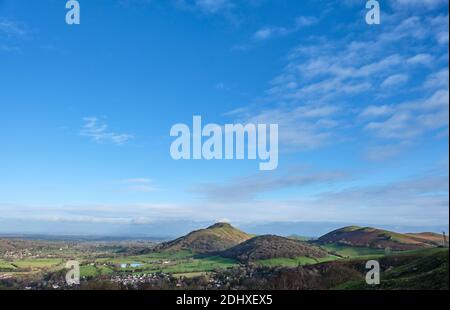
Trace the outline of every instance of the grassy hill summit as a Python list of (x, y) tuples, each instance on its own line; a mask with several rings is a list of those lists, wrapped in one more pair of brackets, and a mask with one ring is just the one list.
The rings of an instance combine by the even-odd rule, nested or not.
[(364, 247), (378, 249), (384, 249), (389, 248), (396, 251), (409, 250), (439, 246), (439, 239), (436, 234), (430, 234), (426, 233), (418, 234), (404, 234), (380, 229), (369, 227), (349, 226), (338, 229), (324, 235), (316, 241), (320, 244), (335, 244), (359, 247)]
[(328, 256), (327, 252), (315, 246), (302, 241), (282, 237), (274, 235), (264, 235), (255, 237), (233, 247), (220, 253), (221, 256), (235, 259), (242, 262), (262, 260), (276, 258), (294, 258), (299, 257), (322, 258)]
[(186, 250), (190, 250), (197, 253), (213, 253), (223, 251), (247, 240), (251, 238), (252, 236), (234, 227), (228, 223), (217, 223), (208, 227), (209, 228), (197, 230), (177, 239), (162, 244), (155, 249), (158, 250), (167, 250), (171, 251)]

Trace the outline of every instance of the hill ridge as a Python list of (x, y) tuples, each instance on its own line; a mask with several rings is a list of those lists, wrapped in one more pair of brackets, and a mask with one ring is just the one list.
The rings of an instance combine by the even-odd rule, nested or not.
[(439, 245), (436, 241), (436, 236), (428, 236), (424, 233), (414, 234), (405, 234), (372, 227), (347, 226), (332, 231), (318, 238), (317, 243), (322, 244), (329, 244), (331, 243), (343, 245), (364, 247), (380, 249), (390, 248), (392, 250), (409, 250), (432, 247)]

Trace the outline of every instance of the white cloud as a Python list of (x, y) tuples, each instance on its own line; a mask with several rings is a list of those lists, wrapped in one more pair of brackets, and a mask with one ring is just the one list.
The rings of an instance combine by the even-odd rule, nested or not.
[(192, 211), (189, 206), (166, 203), (160, 204), (156, 203), (124, 204), (100, 204), (78, 205), (28, 205), (6, 204), (0, 203), (0, 209), (2, 212), (0, 219), (12, 219), (59, 222), (92, 223), (107, 224), (105, 223), (120, 224), (141, 224), (150, 222), (155, 219), (161, 220), (182, 219), (187, 217), (194, 218), (195, 214)]
[(143, 184), (141, 183), (147, 184), (151, 182), (151, 180), (146, 178), (133, 178), (131, 179), (127, 179), (121, 181), (124, 183), (128, 183), (126, 184), (133, 183), (131, 184), (140, 183)]
[(433, 9), (440, 6), (445, 4), (449, 2), (446, 0), (391, 0), (392, 3), (400, 9), (403, 8), (409, 8), (409, 7), (417, 9), (418, 8), (424, 8)]
[[(201, 221), (205, 220), (213, 221), (223, 217), (232, 222), (247, 222), (258, 223), (272, 221), (290, 221), (294, 220), (326, 222), (328, 221), (339, 222), (398, 224), (419, 225), (448, 224), (448, 175), (420, 175), (406, 179), (393, 181), (382, 184), (354, 187), (340, 187), (336, 190), (328, 190), (306, 197), (298, 196), (294, 199), (236, 200), (231, 204), (230, 201), (202, 202), (173, 204), (169, 203), (161, 204), (114, 204), (49, 206), (0, 204), (0, 220), (22, 220), (86, 223), (146, 224), (158, 221), (169, 221), (186, 220)], [(300, 177), (293, 174), (285, 181), (272, 177), (267, 183), (275, 182), (299, 187), (327, 182), (327, 178), (311, 176), (312, 180), (308, 181), (306, 176)], [(255, 187), (247, 182), (242, 183), (254, 194), (264, 192), (268, 185), (262, 179)], [(227, 192), (228, 196), (233, 196), (233, 192)], [(328, 182), (334, 182), (332, 177)]]
[(449, 88), (449, 71), (447, 67), (436, 72), (431, 73), (427, 78), (424, 85), (427, 88), (435, 89), (438, 88)]
[(9, 52), (19, 52), (22, 50), (19, 47), (10, 45), (2, 44), (0, 46), (0, 51)]
[(235, 7), (235, 4), (233, 0), (175, 0), (175, 5), (180, 8), (185, 9), (193, 9), (198, 10), (206, 14), (215, 14), (224, 12), (229, 11)]
[(3, 34), (2, 33), (7, 36), (16, 36), (14, 37), (22, 36), (26, 35), (27, 31), (24, 26), (24, 25), (15, 21), (3, 18), (0, 17), (0, 34)]
[(134, 178), (132, 179), (128, 179), (122, 180), (122, 183), (127, 184), (126, 191), (141, 193), (149, 193), (154, 192), (160, 190), (153, 185), (153, 181), (151, 179), (143, 178)]
[(261, 29), (257, 31), (256, 31), (253, 37), (258, 40), (266, 40), (271, 38), (275, 36), (281, 36), (287, 34), (291, 32), (286, 28), (278, 27), (265, 27)]
[(360, 117), (366, 118), (375, 117), (385, 116), (393, 113), (394, 110), (392, 106), (386, 105), (374, 106), (372, 105), (367, 107), (360, 113)]
[(257, 40), (267, 40), (276, 37), (285, 36), (294, 33), (298, 31), (304, 27), (311, 26), (319, 22), (318, 18), (311, 16), (301, 16), (296, 18), (294, 26), (288, 27), (266, 26), (260, 29), (254, 33), (253, 38)]
[(421, 53), (407, 59), (407, 63), (415, 65), (421, 64), (419, 65), (429, 65), (433, 62), (434, 58), (432, 55), (424, 53)]
[(428, 20), (428, 22), (432, 28), (432, 32), (430, 34), (435, 37), (437, 42), (442, 45), (448, 45), (449, 39), (449, 16), (448, 14), (446, 15), (439, 15)]
[(230, 0), (196, 0), (194, 4), (203, 10), (211, 13), (215, 13), (226, 8), (229, 8), (234, 5), (232, 3)]
[[(360, 135), (380, 143), (379, 152), (383, 151), (385, 159), (398, 153), (403, 148), (386, 147), (385, 139), (397, 139), (402, 143), (409, 142), (426, 133), (437, 130), (445, 132), (448, 122), (448, 105), (444, 104), (448, 96), (448, 68), (436, 70), (435, 63), (446, 61), (447, 49), (432, 41), (437, 32), (445, 31), (448, 26), (448, 16), (441, 15), (405, 16), (403, 12), (390, 16), (385, 20), (382, 31), (376, 35), (372, 32), (362, 32), (358, 37), (348, 36), (337, 38), (311, 37), (291, 52), (287, 59), (287, 63), (281, 73), (272, 80), (266, 96), (263, 101), (268, 103), (269, 108), (261, 104), (238, 112), (233, 115), (240, 120), (255, 122), (278, 123), (280, 130), (280, 144), (286, 148), (305, 149), (316, 148), (351, 139), (355, 135)], [(273, 34), (273, 29), (260, 33), (261, 38), (270, 38)], [(333, 112), (326, 115), (315, 114), (328, 109)], [(418, 65), (422, 65), (425, 73), (418, 74)], [(399, 97), (406, 92), (411, 99), (403, 99)], [(373, 147), (365, 153), (373, 152), (378, 149)], [(427, 51), (410, 55), (411, 51)], [(374, 101), (382, 98), (376, 94), (382, 95), (383, 103)], [(406, 87), (410, 84), (422, 85), (417, 87)], [(355, 130), (350, 137), (347, 130)], [(269, 105), (274, 102), (278, 102), (275, 107)], [(361, 132), (355, 132), (360, 128), (366, 129)], [(367, 132), (374, 135), (367, 137)], [(432, 43), (434, 48), (430, 49)]]
[(20, 41), (28, 35), (28, 30), (24, 24), (13, 20), (0, 17), (0, 52), (21, 52)]
[(238, 118), (240, 122), (244, 123), (279, 124), (279, 139), (281, 144), (284, 149), (298, 150), (299, 149), (313, 149), (327, 144), (336, 142), (336, 138), (333, 132), (339, 125), (339, 121), (335, 118), (340, 114), (340, 108), (335, 105), (318, 105), (313, 104), (309, 105), (300, 105), (296, 107), (279, 107), (263, 109), (258, 111), (251, 109), (242, 109), (235, 111), (232, 115)]
[(87, 117), (83, 119), (85, 123), (80, 132), (80, 135), (90, 137), (94, 141), (100, 143), (111, 143), (117, 145), (122, 145), (130, 141), (135, 136), (128, 134), (120, 134), (109, 131), (106, 123), (101, 121), (95, 117)]
[(152, 0), (117, 0), (117, 2), (120, 7), (127, 8), (135, 6), (145, 6), (150, 4), (154, 1)]
[(398, 87), (404, 84), (409, 80), (409, 76), (405, 74), (396, 74), (388, 77), (382, 82), (381, 87), (385, 88)]
[(332, 183), (341, 181), (345, 178), (345, 173), (332, 171), (328, 172), (305, 173), (296, 169), (290, 171), (288, 175), (279, 175), (271, 173), (261, 173), (254, 175), (245, 177), (241, 177), (224, 184), (210, 183), (206, 184), (202, 184), (193, 189), (192, 191), (199, 194), (204, 198), (211, 202), (240, 202), (249, 201), (257, 198), (259, 194), (262, 194), (288, 188), (296, 187), (300, 188), (312, 185)]
[(313, 16), (298, 16), (296, 20), (296, 25), (297, 27), (310, 26), (318, 23), (319, 21), (319, 19), (317, 17)]
[(377, 162), (381, 162), (395, 157), (399, 154), (404, 151), (408, 144), (402, 143), (397, 143), (395, 144), (385, 144), (373, 146), (367, 148), (364, 153), (364, 158), (369, 161)]
[(441, 89), (435, 92), (430, 96), (423, 99), (412, 102), (408, 102), (390, 107), (394, 110), (388, 119), (369, 123), (364, 127), (368, 130), (373, 131), (379, 137), (389, 139), (398, 139), (409, 140), (426, 132), (431, 130), (444, 129), (448, 126), (449, 108), (448, 106), (449, 94), (448, 90)]

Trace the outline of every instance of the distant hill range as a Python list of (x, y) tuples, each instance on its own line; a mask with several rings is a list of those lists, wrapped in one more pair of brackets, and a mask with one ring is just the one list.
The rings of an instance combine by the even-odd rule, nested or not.
[(253, 237), (252, 236), (238, 229), (227, 223), (217, 223), (205, 229), (197, 230), (175, 240), (163, 243), (156, 247), (156, 250), (166, 250), (170, 251), (185, 250), (190, 250), (197, 253), (213, 253), (223, 251), (239, 244)]
[(417, 233), (405, 234), (368, 227), (350, 226), (338, 229), (326, 234), (315, 241), (309, 240), (300, 240), (272, 235), (253, 236), (242, 231), (227, 223), (217, 223), (205, 229), (196, 230), (175, 240), (159, 244), (152, 250), (157, 251), (172, 251), (187, 250), (199, 254), (218, 255), (244, 262), (276, 258), (295, 258), (299, 257), (322, 258), (331, 254), (320, 246), (329, 244), (378, 249), (385, 249), (389, 248), (394, 251), (400, 251), (436, 247), (442, 245), (442, 236), (434, 233)]
[(409, 250), (431, 247), (442, 245), (443, 238), (442, 235), (431, 233), (417, 233), (405, 234), (368, 227), (350, 226), (335, 230), (320, 237), (317, 241), (318, 244), (334, 244), (381, 249), (389, 248), (396, 251)]
[(235, 259), (242, 262), (254, 261), (258, 260), (276, 258), (292, 258), (301, 257), (320, 258), (325, 257), (329, 254), (320, 248), (303, 241), (295, 240), (273, 235), (264, 235), (255, 237), (233, 247), (218, 254), (221, 256)]

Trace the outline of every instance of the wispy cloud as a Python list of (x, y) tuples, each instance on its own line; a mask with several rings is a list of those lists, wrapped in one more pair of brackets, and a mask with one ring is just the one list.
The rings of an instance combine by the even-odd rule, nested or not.
[(392, 143), (388, 144), (381, 144), (369, 147), (365, 150), (363, 155), (366, 160), (376, 162), (381, 162), (395, 157), (406, 149), (409, 145), (409, 143)]
[(11, 19), (4, 18), (0, 17), (0, 51), (5, 52), (21, 52), (20, 44), (19, 44), (22, 39), (28, 34), (28, 31), (24, 24)]
[(148, 193), (158, 191), (158, 187), (157, 189), (153, 184), (153, 182), (151, 179), (143, 178), (133, 178), (131, 179), (126, 179), (121, 181), (121, 183), (126, 184), (126, 191), (141, 193)]
[(119, 7), (128, 8), (135, 6), (145, 6), (153, 3), (155, 1), (151, 0), (116, 0)]
[(420, 53), (407, 59), (407, 63), (409, 64), (418, 65), (429, 65), (433, 62), (434, 58), (432, 55), (425, 53)]
[(2, 34), (8, 36), (13, 36), (18, 37), (26, 35), (27, 32), (25, 27), (23, 24), (16, 21), (0, 17), (0, 34)]
[(435, 92), (430, 96), (420, 100), (408, 102), (391, 107), (390, 114), (386, 113), (388, 117), (382, 120), (368, 123), (365, 127), (368, 130), (372, 131), (378, 136), (383, 138), (392, 139), (409, 140), (430, 130), (443, 129), (448, 128), (449, 108), (448, 104), (449, 96), (448, 90), (440, 89)]
[(195, 9), (199, 10), (204, 13), (208, 14), (212, 14), (223, 13), (224, 11), (228, 11), (234, 8), (236, 5), (233, 0), (175, 0), (175, 5), (180, 8), (187, 9)]
[(294, 26), (288, 27), (265, 26), (254, 33), (253, 38), (256, 40), (267, 40), (276, 37), (288, 35), (294, 33), (298, 31), (302, 28), (307, 26), (311, 26), (319, 22), (319, 19), (313, 16), (301, 16), (296, 19)]
[(392, 115), (394, 109), (392, 106), (388, 105), (380, 105), (376, 106), (372, 105), (363, 109), (361, 113), (360, 112), (360, 117), (365, 118), (374, 118), (388, 115)]
[(88, 117), (84, 118), (84, 125), (80, 131), (80, 135), (85, 136), (90, 138), (94, 141), (100, 143), (109, 143), (117, 145), (122, 145), (128, 142), (134, 138), (134, 136), (130, 134), (121, 134), (113, 132), (108, 130), (108, 125), (104, 122), (95, 117)]
[(236, 178), (225, 184), (212, 183), (206, 184), (201, 184), (191, 190), (198, 194), (203, 198), (211, 202), (241, 202), (250, 201), (258, 197), (258, 195), (283, 189), (299, 187), (306, 187), (311, 185), (324, 184), (328, 184), (341, 181), (345, 178), (345, 174), (341, 172), (324, 172), (308, 173), (304, 171), (294, 170), (285, 175), (268, 174), (262, 173), (245, 177)]
[(405, 74), (395, 74), (388, 77), (381, 83), (381, 87), (384, 88), (397, 87), (401, 86), (407, 82), (409, 78), (409, 76)]
[(403, 180), (392, 182), (387, 184), (362, 187), (348, 188), (340, 191), (324, 193), (318, 195), (319, 201), (326, 201), (327, 205), (341, 206), (345, 205), (356, 208), (375, 207), (387, 207), (393, 210), (397, 208), (406, 207), (416, 208), (423, 207), (425, 212), (427, 207), (437, 206), (442, 207), (447, 207), (448, 212), (448, 196), (449, 180), (447, 175), (422, 175)]
[[(212, 191), (209, 197), (214, 199), (207, 202), (176, 203), (110, 204), (45, 206), (41, 205), (21, 205), (0, 203), (0, 220), (42, 221), (82, 223), (147, 224), (157, 221), (174, 221), (178, 220), (211, 221), (224, 217), (233, 222), (250, 222), (255, 223), (279, 221), (299, 221), (373, 223), (419, 225), (448, 225), (449, 204), (448, 195), (448, 175), (437, 174), (421, 175), (377, 185), (346, 187), (339, 186), (337, 190), (326, 190), (307, 197), (298, 196), (294, 199), (250, 199), (256, 195), (274, 187), (278, 189), (309, 186), (336, 181), (337, 176), (317, 175), (282, 178), (272, 178), (267, 181), (261, 181), (251, 177), (247, 180), (243, 179), (241, 183), (251, 195), (244, 195), (234, 200), (221, 199), (224, 195), (231, 196), (239, 195), (245, 191), (238, 188), (238, 184), (219, 187), (217, 191)], [(256, 181), (257, 185), (252, 185), (248, 181)]]
[(390, 0), (391, 4), (399, 8), (415, 8), (413, 9), (422, 8), (433, 9), (443, 5), (448, 4), (448, 0)]
[(328, 104), (311, 104), (307, 105), (300, 105), (296, 107), (279, 107), (269, 108), (255, 112), (252, 108), (246, 109), (235, 110), (231, 115), (238, 117), (240, 122), (278, 124), (280, 129), (279, 138), (283, 148), (295, 150), (302, 149), (313, 149), (337, 141), (333, 130), (337, 128), (340, 124), (336, 118), (342, 111), (339, 107)]
[(69, 204), (63, 205), (21, 205), (0, 203), (0, 208), (3, 212), (0, 218), (5, 220), (18, 219), (35, 221), (84, 223), (113, 224), (147, 224), (152, 222), (156, 219), (161, 220), (179, 219), (189, 216), (193, 218), (194, 215), (190, 207), (172, 204), (143, 203), (129, 204), (105, 204), (73, 205)]
[[(232, 113), (240, 121), (278, 123), (280, 128), (280, 142), (282, 148), (311, 149), (341, 142), (357, 136), (366, 138), (371, 149), (361, 150), (372, 157), (376, 150), (380, 151), (380, 157), (387, 158), (401, 153), (402, 147), (423, 134), (448, 131), (448, 68), (448, 50), (438, 33), (448, 36), (448, 15), (436, 15), (430, 14), (407, 16), (400, 9), (385, 20), (382, 31), (375, 34), (365, 26), (357, 36), (315, 37), (308, 38), (288, 55), (285, 67), (271, 82), (265, 97), (256, 104)], [(273, 35), (289, 34), (289, 28), (263, 28), (256, 36), (262, 39), (269, 38)], [(390, 139), (397, 139), (402, 146), (394, 149)], [(409, 48), (397, 49), (399, 42)]]
[(448, 68), (444, 68), (440, 70), (435, 72), (434, 72), (429, 75), (425, 81), (424, 86), (425, 88), (432, 89), (447, 88), (448, 90), (449, 84), (449, 72)]

